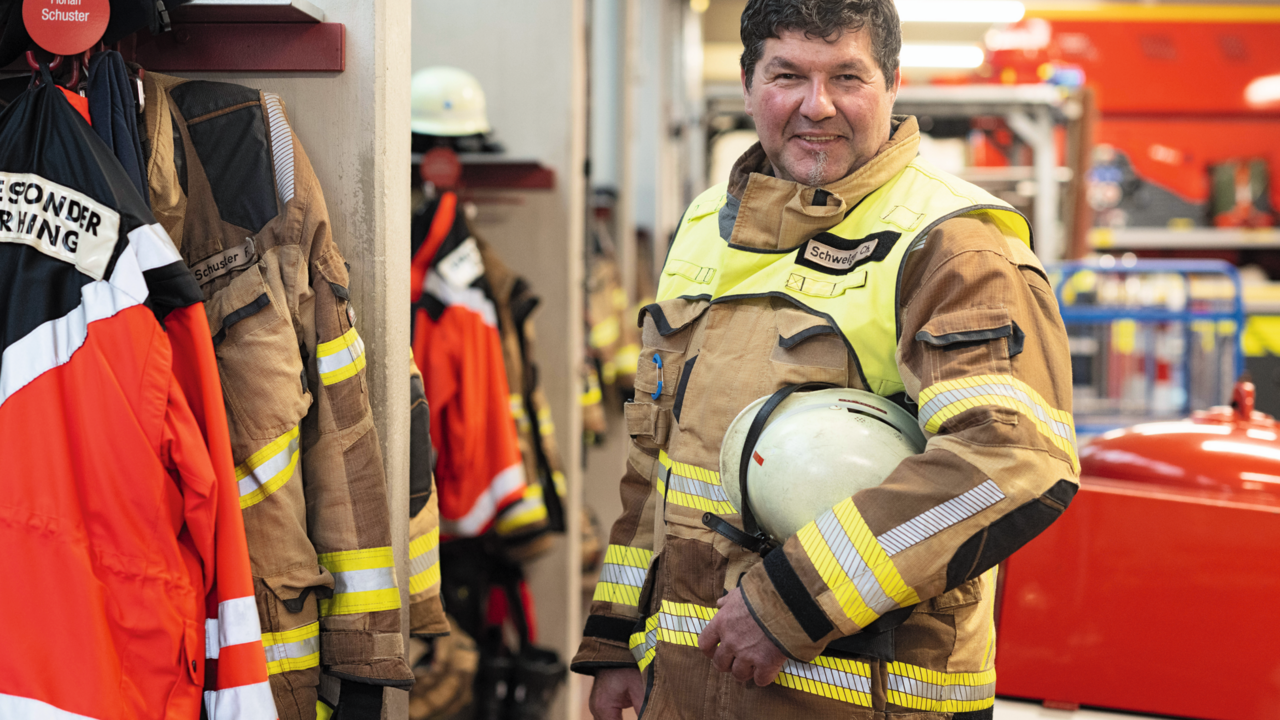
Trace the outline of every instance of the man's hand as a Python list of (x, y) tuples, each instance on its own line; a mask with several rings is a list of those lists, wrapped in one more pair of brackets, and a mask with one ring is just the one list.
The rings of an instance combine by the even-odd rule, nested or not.
[(632, 706), (638, 713), (643, 703), (645, 690), (643, 676), (637, 668), (612, 668), (598, 671), (595, 676), (590, 696), (589, 707), (595, 720), (622, 720), (621, 710)]
[(736, 589), (717, 601), (719, 611), (699, 637), (699, 647), (703, 654), (712, 660), (713, 665), (718, 671), (731, 673), (733, 677), (744, 685), (754, 679), (755, 684), (762, 687), (773, 683), (787, 658), (765, 634), (749, 612), (740, 589)]

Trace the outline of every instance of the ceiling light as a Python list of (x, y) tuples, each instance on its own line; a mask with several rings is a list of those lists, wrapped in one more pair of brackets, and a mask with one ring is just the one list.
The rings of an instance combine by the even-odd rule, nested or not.
[(981, 66), (986, 58), (982, 48), (975, 45), (911, 44), (903, 44), (900, 56), (900, 65), (904, 68), (939, 68), (972, 69)]
[(1247, 87), (1245, 93), (1246, 102), (1252, 107), (1264, 107), (1280, 101), (1280, 75), (1271, 75), (1255, 78)]
[(976, 23), (1012, 23), (1021, 20), (1026, 12), (1022, 2), (1014, 0), (895, 0), (900, 20), (904, 22), (953, 22)]

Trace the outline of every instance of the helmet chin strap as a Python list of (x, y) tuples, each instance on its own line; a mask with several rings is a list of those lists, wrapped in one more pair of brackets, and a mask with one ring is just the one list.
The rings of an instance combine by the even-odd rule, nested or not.
[(752, 511), (748, 491), (747, 474), (754, 449), (771, 415), (784, 400), (796, 392), (817, 390), (838, 387), (830, 383), (814, 382), (790, 385), (774, 393), (758, 410), (747, 433), (741, 455), (738, 479), (741, 496), (740, 512), (744, 530), (740, 531), (730, 523), (710, 512), (705, 513), (702, 519), (704, 525), (735, 543), (763, 556), (772, 551), (778, 545), (760, 529)]

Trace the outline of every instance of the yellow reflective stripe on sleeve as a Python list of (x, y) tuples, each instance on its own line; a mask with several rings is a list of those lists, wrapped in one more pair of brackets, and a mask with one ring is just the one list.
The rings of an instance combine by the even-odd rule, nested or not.
[(981, 375), (939, 382), (922, 390), (919, 399), (919, 423), (926, 432), (936, 433), (946, 421), (967, 410), (988, 405), (992, 405), (1011, 409), (1031, 419), (1039, 431), (1057, 447), (1070, 455), (1074, 466), (1079, 466), (1076, 457), (1076, 439), (1072, 414), (1052, 407), (1030, 386), (1009, 375)]
[(548, 515), (541, 485), (534, 484), (527, 486), (521, 500), (509, 506), (495, 522), (495, 530), (502, 535), (510, 535), (517, 534), (525, 529), (538, 523), (547, 520)]
[(898, 662), (893, 662), (888, 665), (887, 699), (890, 703), (913, 709), (931, 712), (967, 712), (985, 709), (994, 706), (996, 673), (994, 669), (973, 673), (949, 673), (931, 670)]
[(903, 580), (887, 554), (868, 528), (851, 499), (846, 499), (801, 529), (797, 535), (804, 550), (848, 618), (861, 629), (889, 610), (921, 602), (914, 590)]
[(643, 585), (653, 553), (646, 549), (611, 544), (607, 546), (600, 577), (593, 596), (593, 601), (623, 604), (634, 607), (638, 604), (639, 594)]
[(439, 528), (437, 527), (410, 541), (410, 594), (417, 594), (439, 583), (441, 578), (441, 569), (439, 563)]
[(320, 600), (320, 612), (322, 616), (350, 614), (396, 609), (400, 607), (399, 593), (394, 570), (394, 559), (391, 547), (382, 547), (359, 550), (325, 553), (318, 556), (319, 562), (331, 572), (335, 581), (333, 598)]
[(272, 633), (263, 633), (262, 637), (269, 674), (273, 675), (291, 671), (317, 667), (320, 661), (319, 648), (319, 622), (314, 622), (295, 629)]
[(316, 716), (317, 720), (331, 720), (334, 710), (335, 709), (322, 700), (318, 700), (316, 704)]
[(658, 489), (668, 502), (706, 512), (721, 514), (734, 514), (738, 512), (729, 501), (720, 482), (719, 473), (692, 465), (672, 460), (664, 451), (660, 452), (659, 460), (662, 469), (657, 480)]
[(337, 339), (319, 344), (317, 348), (317, 364), (322, 384), (331, 385), (354, 376), (365, 367), (364, 343), (354, 327)]
[(248, 457), (245, 461), (234, 469), (240, 497), (240, 506), (242, 510), (260, 502), (284, 485), (293, 475), (297, 465), (299, 453), (299, 428), (295, 427)]
[[(787, 659), (775, 683), (795, 690), (866, 707), (871, 707), (871, 686), (870, 665), (860, 661), (824, 656), (820, 656), (808, 663)], [(716, 613), (718, 609), (686, 603), (663, 601), (659, 613), (647, 619), (644, 632), (632, 634), (629, 646), (642, 672), (654, 660), (659, 642), (696, 648), (699, 636)]]

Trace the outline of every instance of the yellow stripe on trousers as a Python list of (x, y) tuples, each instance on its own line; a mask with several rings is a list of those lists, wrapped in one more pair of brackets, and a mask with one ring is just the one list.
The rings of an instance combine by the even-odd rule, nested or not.
[[(995, 669), (974, 673), (945, 673), (903, 663), (889, 663), (889, 702), (909, 708), (940, 712), (958, 712), (983, 709), (994, 705)], [(788, 659), (774, 684), (863, 707), (871, 707), (871, 668), (866, 662), (820, 655), (808, 664)], [(717, 609), (693, 604), (662, 601), (660, 613), (646, 619), (644, 631), (632, 634), (629, 645), (640, 670), (644, 671), (655, 660), (659, 643), (697, 647), (700, 634), (716, 613)]]

